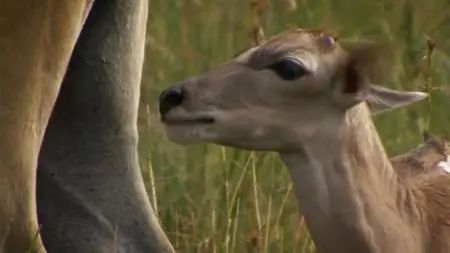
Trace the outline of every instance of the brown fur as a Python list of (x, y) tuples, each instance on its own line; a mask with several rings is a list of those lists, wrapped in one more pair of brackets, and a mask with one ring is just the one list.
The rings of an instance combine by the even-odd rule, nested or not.
[(393, 166), (396, 170), (399, 176), (399, 180), (403, 182), (410, 189), (411, 199), (399, 198), (404, 200), (408, 208), (413, 207), (413, 201), (418, 209), (413, 215), (417, 217), (422, 216), (428, 217), (424, 221), (427, 225), (426, 236), (429, 238), (427, 242), (428, 248), (428, 252), (446, 252), (450, 248), (450, 244), (447, 239), (450, 232), (450, 203), (448, 199), (450, 192), (449, 186), (450, 180), (446, 172), (441, 171), (437, 166), (439, 162), (445, 160), (450, 154), (449, 144), (445, 141), (424, 133), (424, 142), (407, 152), (394, 157), (391, 160)]
[(396, 170), (400, 178), (413, 177), (426, 173), (435, 172), (433, 171), (439, 170), (437, 166), (438, 163), (446, 159), (446, 157), (450, 155), (450, 148), (447, 142), (438, 139), (432, 136), (427, 133), (424, 133), (423, 137), (423, 143), (420, 144), (407, 152), (398, 155), (391, 158), (391, 162), (393, 166)]
[[(54, 1), (50, 0), (36, 1), (6, 1), (1, 4), (0, 11), (1, 20), (0, 29), (2, 36), (0, 40), (0, 51), (1, 59), (0, 74), (1, 78), (0, 105), (0, 175), (2, 182), (0, 186), (0, 252), (5, 253), (25, 252), (33, 242), (38, 229), (36, 217), (35, 178), (38, 153), (46, 126), (62, 80), (70, 55), (83, 22), (83, 14), (88, 7), (85, 1)], [(39, 236), (36, 245), (40, 249), (33, 252), (45, 252)]]
[[(92, 17), (92, 23), (105, 21), (105, 16), (112, 19), (113, 32), (117, 32), (122, 25), (124, 19), (115, 19), (111, 10), (112, 1), (96, 1), (107, 5), (102, 10), (98, 10), (99, 16), (93, 17), (90, 12), (93, 1), (20, 0), (16, 1), (6, 0), (0, 6), (0, 123), (0, 253), (45, 253), (46, 251), (39, 233), (36, 211), (36, 169), (40, 150), (46, 129), (75, 45), (88, 15)], [(144, 230), (134, 229), (135, 234), (146, 235), (153, 234), (149, 241), (145, 242), (145, 237), (135, 238), (129, 233), (118, 237), (125, 248), (141, 249), (116, 252), (174, 252), (169, 244), (166, 248), (160, 247), (167, 240), (161, 231), (145, 194), (145, 190), (142, 182), (133, 182), (126, 185), (116, 184), (118, 191), (125, 188), (124, 192), (139, 192), (139, 204), (134, 197), (129, 197), (131, 203), (126, 208), (138, 210), (140, 215), (136, 217), (121, 215), (121, 224), (128, 222)], [(133, 42), (118, 48), (109, 41), (102, 52), (110, 52), (112, 57), (102, 58), (102, 64), (118, 66), (117, 61), (127, 58), (126, 51), (138, 52), (139, 57), (135, 57), (136, 53), (131, 54), (136, 59), (124, 62), (136, 64), (132, 66), (141, 68), (144, 42), (145, 24), (147, 13), (147, 1), (132, 1), (139, 10), (126, 15), (126, 32), (131, 31), (122, 41), (128, 43), (131, 37)], [(122, 71), (110, 80), (120, 78), (120, 91), (126, 93), (127, 98), (136, 98), (123, 106), (116, 105), (118, 109), (109, 111), (112, 115), (121, 115), (116, 111), (125, 108), (137, 109), (138, 89), (128, 92), (124, 85), (139, 85), (140, 71), (131, 72), (123, 69), (132, 67), (123, 65), (119, 67)], [(87, 250), (77, 252), (113, 252), (102, 250), (113, 248), (116, 238), (95, 232), (104, 232), (104, 230), (78, 230), (86, 236), (95, 235), (84, 241), (75, 241), (75, 236), (62, 243), (82, 244), (92, 246)], [(108, 195), (111, 188), (103, 189), (97, 185), (88, 185), (81, 189), (61, 189), (68, 185), (48, 185), (51, 194), (64, 196), (63, 201), (72, 201), (77, 191), (89, 191), (93, 186), (104, 191), (98, 194)], [(140, 181), (137, 158), (134, 154), (135, 146), (130, 145), (120, 151), (127, 154), (113, 154), (117, 156), (134, 155), (120, 170), (127, 171), (124, 176)], [(75, 234), (73, 227), (64, 220), (56, 222), (50, 219), (49, 223), (43, 225), (49, 234)], [(131, 136), (119, 135), (124, 140), (136, 145), (134, 131), (135, 127), (134, 116), (136, 112), (132, 112), (127, 119), (134, 124), (127, 127)], [(88, 163), (91, 156), (80, 156), (73, 160), (68, 159), (65, 165), (74, 166)], [(104, 214), (97, 208), (93, 220), (99, 217), (102, 222), (115, 225), (116, 221)], [(79, 206), (90, 207), (89, 195), (71, 211), (77, 212)], [(126, 1), (114, 1), (115, 7), (127, 12)], [(50, 231), (55, 224), (67, 226), (69, 231)], [(86, 92), (77, 92), (69, 95), (70, 99), (81, 100), (80, 96), (85, 96)], [(54, 202), (55, 209), (40, 208), (44, 211), (60, 211), (61, 202)], [(67, 131), (67, 126), (60, 124), (54, 128), (54, 132)], [(93, 171), (88, 177), (103, 182), (105, 177), (97, 177)], [(97, 85), (98, 79), (93, 72), (90, 84)], [(61, 170), (67, 167), (56, 164), (60, 174), (69, 174)], [(117, 142), (110, 141), (101, 146), (114, 146)], [(51, 150), (54, 154), (61, 150), (59, 146)], [(77, 55), (86, 54), (81, 47)], [(99, 162), (112, 161), (110, 156)], [(94, 64), (91, 58), (83, 63)], [(121, 208), (115, 202), (113, 210)], [(87, 129), (83, 133), (92, 132), (92, 127)], [(87, 146), (97, 145), (86, 141)], [(57, 173), (51, 173), (50, 178), (57, 176)], [(75, 148), (69, 143), (66, 147)], [(53, 155), (61, 160), (67, 159)], [(112, 178), (111, 173), (104, 174)], [(139, 24), (136, 19), (143, 21)], [(156, 241), (163, 242), (157, 245)], [(141, 217), (146, 218), (135, 221)], [(63, 252), (76, 252), (72, 250)]]

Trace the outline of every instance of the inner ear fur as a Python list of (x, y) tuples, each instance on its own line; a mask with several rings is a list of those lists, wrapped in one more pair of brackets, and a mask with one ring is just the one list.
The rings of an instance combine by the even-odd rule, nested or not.
[(370, 109), (372, 114), (375, 115), (393, 110), (397, 108), (401, 108), (420, 101), (428, 97), (428, 94), (423, 92), (417, 91), (404, 91), (394, 90), (386, 87), (382, 87), (377, 85), (371, 85), (369, 93), (366, 97), (365, 101), (366, 101)]
[(386, 67), (392, 60), (384, 56), (389, 52), (387, 44), (374, 39), (367, 39), (344, 43), (342, 47), (344, 52), (338, 70), (338, 81), (334, 87), (334, 94), (337, 103), (345, 107), (350, 107), (361, 102), (366, 101), (374, 115), (385, 112), (417, 102), (426, 98), (428, 94), (416, 91), (400, 91), (391, 89), (372, 84), (374, 80), (382, 78), (385, 71), (380, 67)]
[(362, 99), (369, 92), (371, 83), (383, 83), (390, 64), (393, 61), (391, 57), (393, 54), (388, 42), (376, 37), (366, 37), (352, 40), (341, 40), (340, 44), (344, 52), (340, 66), (339, 73), (340, 79), (340, 92), (345, 96), (354, 96), (355, 99)]

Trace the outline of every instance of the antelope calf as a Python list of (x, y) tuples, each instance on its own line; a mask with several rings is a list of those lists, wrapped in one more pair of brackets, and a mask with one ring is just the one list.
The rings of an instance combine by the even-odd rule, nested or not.
[(366, 43), (355, 43), (344, 48), (331, 35), (319, 30), (298, 29), (280, 34), (260, 45), (252, 48), (214, 70), (171, 86), (160, 94), (160, 114), (168, 136), (172, 141), (182, 144), (205, 142), (253, 150), (276, 151), (289, 169), (300, 208), (318, 250), (322, 253), (439, 253), (450, 252), (450, 199), (450, 175), (440, 170), (411, 176), (411, 180), (402, 180), (391, 164), (372, 121), (372, 114), (398, 108), (425, 99), (427, 93), (398, 91), (374, 85), (370, 82), (374, 47)]

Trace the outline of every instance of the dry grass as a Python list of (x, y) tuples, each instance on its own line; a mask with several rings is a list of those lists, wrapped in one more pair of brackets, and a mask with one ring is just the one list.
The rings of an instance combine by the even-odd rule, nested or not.
[(433, 94), (429, 101), (377, 117), (376, 122), (388, 151), (392, 155), (406, 150), (420, 141), (420, 130), (429, 129), (431, 133), (448, 136), (450, 132), (450, 101), (448, 93), (450, 74), (450, 58), (448, 54), (450, 48), (449, 3), (443, 0), (426, 1), (412, 0), (344, 0), (338, 1), (322, 0), (152, 0), (151, 4), (140, 112), (140, 143), (142, 171), (147, 184), (149, 195), (165, 229), (178, 252), (314, 252), (314, 248), (303, 221), (297, 212), (297, 204), (291, 193), (291, 185), (287, 171), (274, 153), (247, 152), (210, 145), (183, 147), (170, 143), (166, 138), (156, 116), (158, 92), (172, 83), (210, 69), (233, 56), (236, 52), (260, 41), (261, 37), (272, 35), (292, 26), (307, 27), (327, 27), (346, 39), (366, 35), (375, 35), (383, 37), (395, 48), (391, 70), (384, 85), (404, 89), (424, 89)]

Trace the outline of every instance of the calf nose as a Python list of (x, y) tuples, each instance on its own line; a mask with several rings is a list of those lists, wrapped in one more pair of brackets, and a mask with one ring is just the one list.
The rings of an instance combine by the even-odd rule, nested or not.
[(159, 109), (161, 116), (163, 115), (171, 109), (181, 104), (184, 98), (184, 90), (182, 87), (176, 86), (178, 87), (172, 87), (162, 91), (159, 97)]

